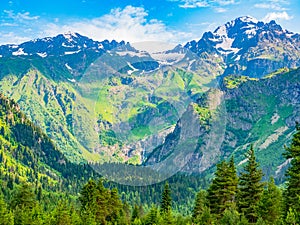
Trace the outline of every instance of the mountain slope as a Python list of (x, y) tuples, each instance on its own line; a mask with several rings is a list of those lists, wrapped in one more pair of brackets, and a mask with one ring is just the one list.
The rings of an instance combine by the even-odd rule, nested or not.
[[(101, 161), (124, 162), (139, 164), (144, 161), (163, 144), (165, 138), (172, 132), (177, 132), (176, 123), (181, 120), (186, 110), (193, 110), (205, 116), (212, 116), (204, 104), (199, 107), (195, 103), (211, 88), (218, 88), (224, 82), (231, 90), (249, 80), (263, 77), (271, 71), (285, 67), (289, 68), (299, 66), (299, 35), (284, 30), (273, 21), (265, 24), (249, 17), (241, 17), (218, 28), (213, 32), (206, 32), (198, 42), (194, 41), (188, 43), (183, 47), (179, 45), (174, 49), (164, 52), (150, 54), (135, 49), (128, 43), (111, 41), (98, 42), (77, 34), (67, 34), (27, 42), (17, 46), (12, 45), (0, 46), (0, 89), (6, 95), (15, 99), (27, 116), (53, 139), (59, 148), (70, 160), (79, 162), (88, 161)], [(217, 149), (211, 158), (207, 151), (204, 169), (216, 162), (221, 154)], [(212, 99), (216, 93), (219, 102), (228, 91), (221, 91), (208, 94), (208, 99)], [(198, 158), (203, 157), (199, 153)]]
[[(220, 159), (227, 158), (234, 155), (239, 168), (244, 163), (245, 153), (252, 142), (257, 150), (257, 156), (262, 166), (264, 173), (268, 176), (272, 175), (281, 180), (283, 173), (283, 169), (287, 164), (282, 156), (284, 149), (284, 145), (288, 143), (295, 129), (295, 122), (300, 120), (299, 114), (300, 110), (300, 69), (288, 71), (284, 69), (280, 71), (260, 80), (256, 79), (248, 79), (240, 76), (226, 77), (222, 91), (213, 91), (198, 100), (198, 106), (189, 108), (190, 111), (198, 112), (198, 128), (192, 128), (191, 123), (192, 119), (179, 121), (176, 126), (174, 133), (166, 138), (163, 145), (156, 149), (154, 153), (150, 155), (144, 165), (149, 165), (160, 162), (170, 155), (179, 139), (184, 139), (188, 132), (180, 132), (185, 129), (193, 129), (189, 131), (194, 133), (196, 129), (200, 130), (198, 137), (202, 144), (195, 148), (193, 155), (182, 169), (187, 172), (200, 172), (209, 171)], [(224, 107), (217, 116), (223, 118), (224, 130), (220, 130), (221, 126), (214, 126), (214, 117), (205, 117), (205, 109), (213, 115), (214, 111), (210, 106), (213, 101), (208, 100), (211, 94), (213, 99), (220, 99), (220, 93), (222, 93), (223, 99), (218, 107)], [(218, 142), (211, 144), (212, 140), (211, 136)], [(200, 107), (203, 111), (198, 111)], [(201, 117), (205, 122), (201, 122)], [(219, 142), (220, 146), (216, 143)]]
[(2, 185), (7, 186), (12, 189), (13, 183), (28, 182), (36, 185), (36, 188), (41, 187), (44, 189), (53, 191), (64, 190), (68, 190), (68, 186), (72, 185), (71, 193), (77, 193), (83, 183), (87, 181), (89, 178), (94, 176), (94, 172), (89, 166), (73, 164), (57, 149), (51, 139), (37, 127), (20, 111), (20, 107), (12, 100), (10, 100), (1, 94), (0, 97), (0, 180), (2, 180)]
[[(17, 46), (2, 46), (2, 57), (0, 63), (2, 67), (0, 88), (6, 95), (15, 99), (25, 113), (53, 139), (68, 158), (75, 161), (109, 161), (125, 161), (130, 160), (131, 163), (140, 163), (143, 157), (144, 151), (148, 151), (156, 147), (171, 130), (184, 111), (188, 103), (207, 88), (214, 77), (208, 72), (204, 76), (192, 71), (188, 73), (179, 67), (162, 66), (147, 53), (134, 50), (129, 44), (113, 42), (105, 45), (101, 42), (94, 42), (89, 39), (78, 34), (70, 34), (28, 42)], [(66, 54), (70, 47), (74, 54)], [(16, 54), (19, 50), (22, 49), (22, 54)], [(45, 54), (40, 56), (42, 49)], [(206, 71), (212, 71), (212, 66)]]
[(213, 32), (208, 32), (204, 33), (202, 38), (198, 41), (192, 41), (183, 46), (199, 55), (206, 54), (215, 54), (221, 56), (226, 66), (223, 76), (234, 74), (246, 75), (247, 76), (259, 78), (278, 69), (283, 67), (292, 68), (299, 67), (300, 63), (299, 59), (300, 53), (300, 43), (299, 34), (295, 34), (283, 29), (274, 21), (267, 23), (262, 22), (248, 16), (238, 18), (219, 27)]

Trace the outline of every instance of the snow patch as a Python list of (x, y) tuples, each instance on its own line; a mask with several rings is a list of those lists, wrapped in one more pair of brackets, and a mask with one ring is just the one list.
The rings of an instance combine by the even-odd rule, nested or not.
[(228, 54), (232, 52), (236, 53), (241, 49), (237, 48), (232, 48), (232, 43), (235, 41), (233, 40), (235, 39), (231, 38), (225, 37), (227, 38), (223, 38), (222, 42), (217, 44), (216, 47), (217, 50), (221, 51), (223, 50), (225, 54)]
[(77, 37), (77, 34), (73, 32), (69, 32), (62, 35), (70, 42), (74, 41), (73, 40), (73, 37)]
[(73, 45), (69, 45), (64, 42), (63, 44), (62, 42), (62, 47), (71, 48), (76, 47)]
[(243, 22), (248, 23), (252, 22), (253, 23), (258, 23), (259, 22), (256, 18), (249, 16), (246, 16), (238, 18)]
[(73, 51), (65, 52), (65, 55), (69, 55), (78, 53), (82, 50), (76, 50), (78, 51)]
[(132, 70), (127, 71), (128, 75), (130, 75), (134, 72), (138, 71), (138, 69), (136, 69), (136, 68), (132, 66), (132, 63), (131, 65), (128, 61), (127, 64)]
[(66, 63), (65, 65), (68, 70), (72, 71), (73, 69)]
[(69, 81), (73, 83), (76, 83), (76, 80), (74, 79), (70, 79), (68, 78)]
[(38, 53), (36, 54), (43, 58), (47, 57), (47, 53), (45, 52), (43, 53)]
[(237, 56), (234, 61), (239, 61), (241, 57), (241, 55), (237, 55)]
[(194, 59), (190, 61), (188, 67), (188, 71), (191, 70), (191, 67), (194, 62), (196, 62), (196, 59)]
[(221, 26), (216, 29), (214, 33), (217, 35), (222, 36), (227, 36), (227, 30), (226, 25), (223, 25)]
[(19, 48), (17, 51), (12, 53), (12, 55), (16, 56), (23, 55), (27, 55), (29, 54), (25, 53), (23, 48)]

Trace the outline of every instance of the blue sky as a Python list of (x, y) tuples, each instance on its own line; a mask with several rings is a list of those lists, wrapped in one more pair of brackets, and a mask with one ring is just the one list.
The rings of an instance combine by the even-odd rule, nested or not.
[(0, 44), (13, 43), (20, 43), (31, 39), (40, 38), (47, 36), (54, 36), (60, 33), (65, 33), (70, 31), (79, 33), (100, 41), (106, 39), (124, 40), (129, 42), (152, 41), (162, 41), (172, 43), (183, 43), (194, 39), (199, 40), (203, 33), (209, 30), (213, 31), (216, 27), (241, 16), (249, 15), (263, 21), (267, 22), (273, 19), (284, 28), (294, 32), (300, 33), (300, 0), (140, 0), (136, 1), (130, 0), (14, 0), (0, 0)]

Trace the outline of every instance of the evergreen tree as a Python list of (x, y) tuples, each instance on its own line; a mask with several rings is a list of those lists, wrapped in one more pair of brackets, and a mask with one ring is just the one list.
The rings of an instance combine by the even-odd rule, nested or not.
[(240, 216), (238, 212), (234, 209), (230, 208), (232, 209), (226, 209), (223, 214), (223, 215), (220, 220), (220, 225), (237, 225), (240, 221)]
[(282, 195), (280, 189), (275, 185), (273, 176), (271, 177), (268, 183), (267, 189), (263, 192), (259, 206), (259, 213), (262, 219), (270, 224), (275, 224), (276, 221), (279, 221), (280, 218), (282, 213)]
[(246, 165), (244, 168), (244, 172), (242, 172), (239, 178), (239, 183), (238, 202), (238, 208), (240, 212), (244, 214), (247, 219), (252, 223), (256, 222), (258, 218), (258, 205), (260, 201), (261, 196), (263, 192), (263, 184), (261, 181), (263, 174), (261, 169), (259, 169), (259, 165), (256, 161), (255, 153), (252, 144), (248, 153), (248, 160)]
[(144, 224), (147, 225), (153, 225), (158, 224), (159, 218), (158, 211), (156, 207), (155, 206), (151, 206), (153, 207), (151, 208), (149, 213), (146, 216)]
[(81, 191), (79, 199), (81, 204), (81, 210), (88, 210), (92, 212), (95, 212), (96, 202), (96, 197), (95, 199), (96, 191), (96, 186), (97, 186), (94, 180), (89, 180), (84, 186)]
[(226, 203), (227, 208), (233, 208), (235, 207), (235, 203), (238, 186), (238, 178), (236, 169), (234, 161), (234, 157), (232, 156), (228, 164), (228, 168), (227, 175), (228, 179), (227, 184), (228, 194), (228, 198), (226, 202), (227, 204)]
[(215, 178), (213, 180), (211, 185), (208, 190), (208, 194), (207, 197), (209, 202), (209, 206), (212, 212), (213, 213), (219, 216), (224, 212), (226, 208), (233, 208), (235, 205), (235, 197), (237, 190), (238, 179), (236, 173), (233, 157), (228, 164), (224, 161), (223, 161), (217, 165), (217, 169), (215, 174)]
[(119, 197), (117, 188), (113, 188), (110, 192), (110, 197), (107, 208), (108, 208), (108, 215), (106, 219), (106, 220), (112, 222), (114, 225), (114, 223), (118, 223), (118, 221), (120, 221), (123, 214), (122, 209), (123, 211), (123, 206), (122, 202)]
[(200, 190), (197, 195), (196, 198), (194, 205), (192, 216), (194, 222), (198, 216), (202, 214), (205, 209), (206, 205), (207, 207), (207, 202), (206, 198), (207, 196), (207, 192), (204, 190)]
[(167, 183), (166, 182), (164, 189), (163, 194), (162, 192), (162, 197), (160, 211), (161, 215), (165, 214), (171, 211), (171, 207), (172, 201), (171, 196), (171, 192), (169, 188), (169, 184)]
[(33, 190), (29, 184), (27, 183), (22, 183), (21, 185), (16, 192), (13, 197), (11, 205), (13, 209), (17, 207), (22, 208), (28, 208), (32, 209), (36, 204), (36, 198), (34, 194)]
[(135, 220), (140, 218), (140, 214), (138, 206), (135, 204), (132, 212), (131, 221), (132, 222)]
[(13, 215), (7, 208), (7, 206), (5, 202), (1, 193), (0, 194), (0, 225), (12, 225), (14, 224), (14, 220)]
[(71, 225), (72, 223), (72, 221), (69, 208), (66, 202), (64, 201), (60, 201), (55, 209), (52, 214), (51, 225)]
[[(291, 209), (296, 212), (300, 212), (300, 126), (297, 122), (296, 126), (296, 130), (297, 130), (296, 134), (294, 134), (290, 147), (287, 147), (284, 156), (285, 156), (287, 160), (291, 160), (290, 166), (286, 173), (287, 179), (287, 187), (285, 193), (284, 191), (285, 205), (286, 212), (287, 212)], [(300, 215), (298, 215), (297, 222), (300, 223)]]
[(105, 224), (106, 222), (106, 218), (109, 214), (109, 210), (108, 207), (110, 198), (110, 194), (108, 190), (103, 186), (103, 181), (101, 180), (99, 180), (97, 187), (96, 194), (95, 192), (96, 204), (96, 221), (102, 224)]

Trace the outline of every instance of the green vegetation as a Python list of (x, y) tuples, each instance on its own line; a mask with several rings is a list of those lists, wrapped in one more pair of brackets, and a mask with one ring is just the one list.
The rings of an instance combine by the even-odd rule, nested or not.
[(193, 104), (193, 107), (195, 110), (199, 115), (200, 124), (206, 124), (209, 120), (210, 119), (211, 119), (212, 114), (211, 110), (206, 107), (202, 107), (197, 104)]
[(239, 180), (239, 191), (237, 197), (237, 205), (239, 210), (249, 221), (249, 222), (253, 223), (257, 222), (258, 216), (259, 218), (257, 209), (263, 192), (263, 184), (261, 181), (263, 174), (257, 162), (256, 163), (256, 158), (254, 154), (254, 150), (252, 144), (248, 153), (248, 160), (246, 165), (244, 168), (245, 172), (241, 173)]
[(254, 78), (246, 77), (248, 76), (232, 75), (228, 75), (230, 76), (226, 76), (223, 81), (226, 88), (232, 89), (236, 88), (242, 83), (244, 83), (248, 81), (248, 80), (252, 80), (256, 81), (259, 79)]
[(300, 181), (300, 172), (299, 174), (300, 168), (300, 126), (297, 122), (296, 129), (297, 127), (297, 132), (294, 136), (292, 142), (290, 146), (286, 148), (285, 156), (287, 160), (291, 160), (291, 166), (287, 171), (286, 173), (287, 177), (287, 187), (285, 193), (284, 191), (285, 200), (285, 204), (286, 212), (294, 213), (297, 221), (299, 222), (300, 220)]
[(261, 182), (262, 173), (256, 160), (254, 149), (250, 147), (247, 157), (248, 160), (243, 171), (238, 177), (232, 157), (229, 162), (223, 161), (218, 165), (214, 178), (207, 191), (203, 190), (199, 191), (195, 200), (192, 214), (182, 215), (173, 207), (177, 197), (172, 197), (172, 193), (177, 193), (174, 188), (165, 182), (160, 198), (160, 204), (154, 204), (148, 208), (140, 204), (130, 204), (120, 196), (117, 188), (106, 188), (102, 179), (96, 181), (90, 178), (81, 188), (79, 196), (73, 196), (57, 191), (48, 192), (40, 186), (36, 189), (34, 182), (19, 182), (19, 184), (1, 179), (3, 184), (0, 191), (0, 224), (77, 224), (122, 224), (126, 225), (133, 224), (154, 224), (158, 225), (171, 224), (177, 225), (184, 224), (218, 224), (222, 225), (233, 224), (298, 224), (300, 220), (298, 208), (299, 198), (294, 197), (298, 195), (296, 186), (298, 181), (294, 183), (294, 178), (299, 176), (300, 170), (296, 170), (298, 157), (297, 153), (299, 149), (299, 140), (300, 130), (297, 124), (297, 132), (294, 136), (290, 147), (285, 150), (287, 158), (292, 157), (294, 161), (287, 173), (288, 179), (287, 188), (283, 191), (276, 186), (272, 177), (265, 187), (265, 183)]

